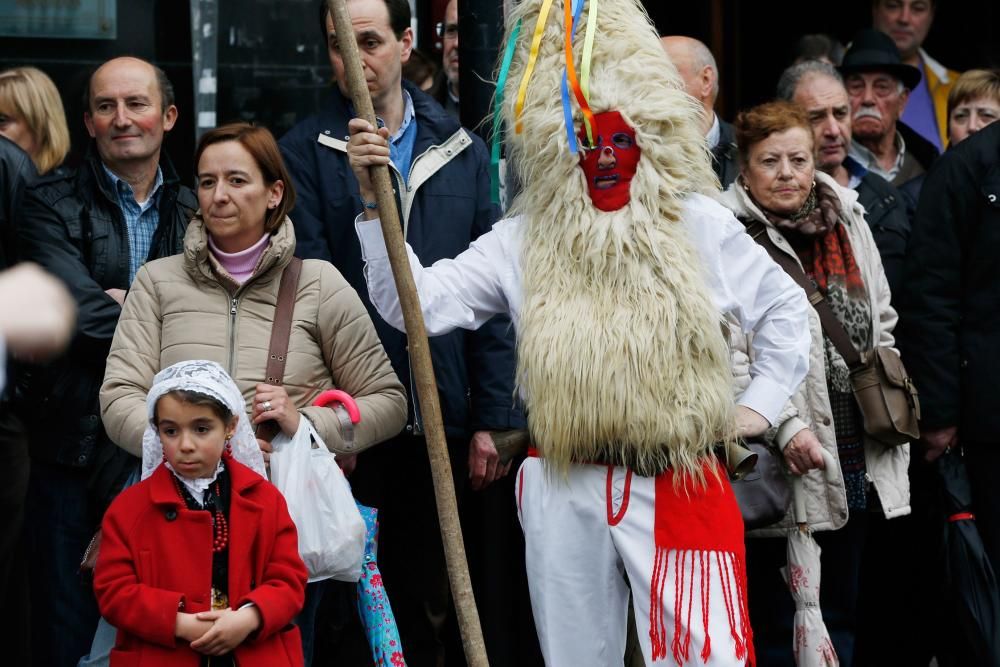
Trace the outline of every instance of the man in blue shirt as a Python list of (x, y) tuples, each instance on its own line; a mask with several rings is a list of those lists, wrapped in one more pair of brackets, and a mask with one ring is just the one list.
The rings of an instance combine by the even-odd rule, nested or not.
[[(337, 36), (324, 1), (319, 1), (318, 13), (336, 83), (320, 112), (302, 121), (279, 141), (296, 190), (296, 206), (290, 215), (296, 230), (298, 256), (330, 260), (358, 292), (370, 312), (386, 352), (410, 396), (408, 425), (402, 435), (360, 455), (351, 481), (356, 496), (380, 509), (380, 564), (401, 634), (408, 665), (434, 665), (442, 655), (442, 627), (449, 610), (448, 588), (420, 412), (411, 380), (406, 336), (384, 323), (369, 300), (354, 222), (365, 206), (375, 206), (375, 202), (363, 202), (346, 153), (349, 120), (356, 115), (349, 100)], [(496, 221), (499, 212), (490, 200), (489, 157), (485, 144), (431, 98), (401, 77), (402, 64), (408, 60), (413, 44), (408, 0), (347, 0), (376, 117), (389, 132), (391, 169), (405, 236), (420, 257), (429, 262), (457, 256)], [(466, 478), (475, 490), (507, 474), (486, 431), (524, 427), (523, 417), (513, 404), (514, 346), (508, 320), (495, 320), (478, 332), (457, 332), (430, 340), (446, 433), (461, 497)], [(307, 591), (307, 612), (315, 594)], [(306, 638), (307, 662), (311, 648)]]
[(19, 232), (19, 259), (36, 262), (66, 283), (78, 306), (78, 322), (68, 352), (51, 363), (26, 370), (18, 379), (16, 407), (27, 427), (32, 465), (27, 518), (32, 555), (33, 645), (34, 664), (72, 665), (89, 650), (98, 618), (96, 603), (89, 588), (80, 583), (78, 569), (105, 508), (128, 475), (136, 460), (108, 440), (101, 424), (98, 394), (110, 345), (130, 282), (143, 261), (181, 252), (186, 224), (198, 206), (193, 193), (182, 185), (161, 148), (165, 133), (172, 129), (178, 115), (171, 84), (161, 70), (137, 58), (116, 58), (101, 65), (88, 81), (84, 121), (93, 140), (83, 165), (75, 172), (40, 178), (26, 193)]

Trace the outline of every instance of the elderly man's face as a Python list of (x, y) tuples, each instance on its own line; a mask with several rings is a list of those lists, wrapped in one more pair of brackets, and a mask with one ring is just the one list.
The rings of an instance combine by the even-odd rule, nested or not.
[(874, 27), (892, 38), (904, 60), (914, 56), (926, 38), (933, 21), (934, 11), (932, 2), (928, 0), (881, 0), (873, 5), (872, 13)]
[(827, 173), (833, 173), (846, 159), (851, 138), (851, 108), (847, 92), (839, 81), (829, 76), (816, 74), (803, 78), (796, 87), (793, 102), (806, 110), (813, 130), (817, 167)]
[(880, 139), (896, 130), (896, 123), (902, 114), (908, 99), (908, 93), (902, 86), (898, 79), (884, 72), (865, 72), (848, 75), (845, 79), (845, 86), (850, 100), (853, 135), (860, 141), (872, 141)]

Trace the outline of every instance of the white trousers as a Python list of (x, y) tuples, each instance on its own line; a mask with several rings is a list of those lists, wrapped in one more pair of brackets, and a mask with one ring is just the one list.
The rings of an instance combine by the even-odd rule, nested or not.
[[(656, 557), (653, 528), (655, 479), (631, 474), (626, 467), (573, 464), (566, 478), (548, 467), (542, 458), (527, 458), (519, 470), (515, 491), (526, 547), (526, 566), (534, 620), (546, 665), (553, 667), (622, 667), (626, 641), (627, 605), (631, 589), (640, 646), (647, 666), (675, 664), (673, 647), (687, 645), (682, 664), (716, 667), (743, 667), (746, 656), (737, 659), (736, 639), (743, 634), (740, 611), (732, 608), (732, 593), (738, 589), (732, 565), (718, 552), (668, 552), (660, 609), (651, 611), (650, 604)], [(667, 655), (652, 659), (651, 622), (666, 629)], [(703, 660), (706, 626), (711, 640), (707, 660)], [(708, 577), (701, 577), (703, 566)]]

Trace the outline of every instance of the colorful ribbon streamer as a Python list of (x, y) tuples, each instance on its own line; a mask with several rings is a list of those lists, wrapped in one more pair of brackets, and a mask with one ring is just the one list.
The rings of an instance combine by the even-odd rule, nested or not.
[(522, 23), (519, 18), (508, 40), (498, 76), (494, 98), (493, 121), (493, 131), (491, 151), (491, 199), (494, 204), (500, 204), (499, 189), (500, 184), (499, 169), (503, 128), (502, 119), (502, 110), (504, 95), (504, 91), (517, 42), (521, 29)]
[[(561, 96), (564, 119), (570, 152), (575, 154), (579, 151), (573, 119), (572, 109), (568, 89), (568, 68), (565, 66), (561, 83)], [(575, 0), (575, 8), (571, 24), (567, 21), (567, 40), (571, 40), (571, 35), (575, 34), (577, 22), (582, 12), (583, 0)], [(585, 116), (585, 121), (589, 143), (593, 143), (591, 127), (587, 125)], [(571, 49), (567, 54), (567, 61), (570, 69), (572, 66)], [(568, 0), (565, 5), (567, 13), (569, 12), (569, 4)]]
[(524, 105), (528, 84), (533, 72), (537, 59), (540, 45), (546, 22), (553, 0), (544, 0), (536, 23), (529, 54), (529, 58), (519, 86), (518, 95), (515, 106), (515, 133), (520, 134), (523, 128), (520, 119)]
[(576, 17), (572, 16), (569, 0), (564, 0), (564, 13), (566, 32), (564, 41), (566, 60), (566, 69), (570, 85), (583, 114), (585, 126), (589, 144), (594, 145), (593, 131), (594, 121), (593, 114), (582, 91), (577, 77), (573, 60), (572, 39), (574, 34), (576, 21), (582, 8), (583, 2), (579, 0)]
[(589, 101), (590, 94), (589, 87), (589, 83), (591, 64), (593, 52), (594, 37), (596, 32), (596, 23), (598, 12), (598, 0), (590, 0), (588, 11), (588, 18), (581, 67), (581, 87), (584, 97)]

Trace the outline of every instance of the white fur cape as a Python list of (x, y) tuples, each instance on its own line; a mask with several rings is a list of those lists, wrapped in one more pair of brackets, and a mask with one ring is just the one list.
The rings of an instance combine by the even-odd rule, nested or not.
[[(563, 470), (569, 462), (603, 461), (631, 465), (642, 474), (653, 474), (669, 466), (701, 476), (702, 464), (716, 442), (732, 438), (735, 431), (729, 355), (716, 310), (706, 288), (700, 261), (680, 222), (684, 198), (692, 192), (716, 193), (718, 185), (699, 125), (699, 107), (686, 94), (643, 9), (635, 0), (600, 2), (590, 81), (590, 105), (594, 112), (617, 109), (634, 128), (642, 152), (628, 205), (617, 212), (602, 212), (592, 205), (578, 158), (569, 149), (559, 95), (564, 62), (562, 3), (553, 2), (526, 97), (520, 134), (514, 134), (514, 106), (542, 0), (524, 0), (509, 17), (508, 32), (519, 19), (524, 23), (504, 92), (504, 112), (510, 152), (525, 185), (511, 208), (527, 217), (522, 262), (525, 291), (518, 346), (518, 382), (525, 391), (533, 441), (547, 459)], [(575, 65), (579, 72), (589, 1), (574, 38)], [(578, 128), (583, 115), (573, 103)]]

